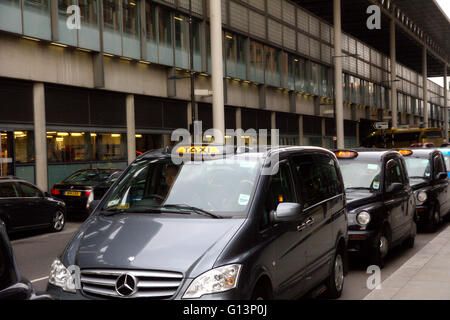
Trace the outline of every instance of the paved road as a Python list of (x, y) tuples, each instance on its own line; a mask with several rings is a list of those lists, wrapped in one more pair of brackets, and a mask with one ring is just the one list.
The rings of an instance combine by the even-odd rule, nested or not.
[[(19, 268), (23, 276), (31, 280), (38, 291), (44, 291), (47, 284), (50, 265), (63, 249), (81, 224), (80, 222), (69, 222), (61, 233), (47, 233), (39, 232), (21, 234), (11, 237), (13, 247)], [(369, 276), (366, 272), (366, 268), (363, 261), (359, 259), (352, 259), (349, 273), (345, 279), (345, 287), (341, 300), (361, 300), (370, 292), (366, 286), (366, 281)], [(399, 268), (410, 258), (433, 239), (445, 228), (441, 227), (437, 233), (433, 234), (423, 233), (419, 233), (416, 238), (415, 247), (407, 250), (403, 249), (398, 249), (391, 252), (387, 259), (386, 265), (381, 274), (384, 281), (387, 278)]]

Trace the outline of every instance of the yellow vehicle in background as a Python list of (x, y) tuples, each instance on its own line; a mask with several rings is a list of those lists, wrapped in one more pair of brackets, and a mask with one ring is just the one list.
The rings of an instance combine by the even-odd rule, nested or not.
[(412, 128), (410, 129), (400, 129), (378, 130), (373, 132), (362, 144), (366, 147), (388, 148), (409, 147), (414, 144), (421, 143), (433, 143), (437, 147), (441, 147), (444, 142), (442, 128)]

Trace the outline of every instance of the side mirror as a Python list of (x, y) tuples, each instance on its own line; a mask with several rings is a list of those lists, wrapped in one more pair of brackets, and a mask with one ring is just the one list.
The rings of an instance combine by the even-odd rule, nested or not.
[(401, 191), (403, 188), (404, 187), (403, 184), (399, 183), (393, 183), (387, 188), (386, 192), (389, 193), (395, 193)]
[(92, 213), (99, 204), (101, 200), (93, 200), (89, 205), (88, 209), (89, 215), (92, 214)]
[(280, 203), (278, 206), (276, 211), (272, 211), (271, 216), (272, 223), (273, 222), (284, 222), (295, 221), (299, 219), (299, 215), (300, 215), (302, 211), (302, 207), (300, 204), (296, 203)]
[(436, 175), (436, 180), (444, 180), (448, 178), (448, 176), (447, 172), (441, 172)]

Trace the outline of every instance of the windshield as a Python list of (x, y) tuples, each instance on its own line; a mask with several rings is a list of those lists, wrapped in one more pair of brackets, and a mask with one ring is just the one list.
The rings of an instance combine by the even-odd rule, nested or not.
[(173, 164), (170, 160), (144, 160), (133, 163), (130, 169), (121, 179), (106, 201), (103, 210), (109, 211), (120, 210), (124, 212), (158, 212), (158, 209), (166, 209), (183, 211), (183, 209), (213, 213), (224, 217), (245, 216), (258, 176), (261, 165), (258, 159), (250, 160), (239, 160), (231, 158), (227, 159), (188, 163), (178, 166)]
[(430, 162), (428, 159), (424, 159), (415, 157), (405, 157), (405, 160), (409, 177), (414, 178), (422, 178), (426, 179), (430, 178), (431, 172), (430, 166)]
[(83, 170), (85, 171), (80, 171), (75, 173), (64, 180), (65, 183), (82, 184), (97, 184), (102, 182), (108, 179), (113, 171), (105, 170), (100, 171), (96, 170)]
[(350, 160), (340, 160), (339, 162), (344, 182), (345, 188), (348, 189), (366, 189), (372, 191), (380, 189), (380, 182), (381, 164), (377, 162), (372, 161)]

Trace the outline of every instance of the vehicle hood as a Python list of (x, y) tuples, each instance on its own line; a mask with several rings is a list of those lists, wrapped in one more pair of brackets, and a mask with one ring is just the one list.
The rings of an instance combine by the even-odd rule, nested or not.
[(213, 267), (216, 260), (224, 248), (243, 223), (245, 219), (214, 219), (189, 216), (189, 218), (179, 215), (166, 214), (162, 215), (138, 214), (121, 214), (123, 215), (105, 216), (100, 215), (91, 217), (83, 226), (81, 232), (73, 241), (72, 248), (77, 250), (75, 262), (81, 269), (92, 268), (109, 268), (155, 270), (182, 272), (185, 277), (195, 277)]
[(421, 178), (410, 178), (410, 184), (413, 189), (413, 190), (417, 190), (425, 187), (429, 185), (429, 181), (427, 179)]
[(352, 210), (361, 206), (366, 205), (376, 200), (377, 199), (377, 195), (373, 193), (372, 193), (368, 190), (346, 190), (347, 208), (349, 213)]

